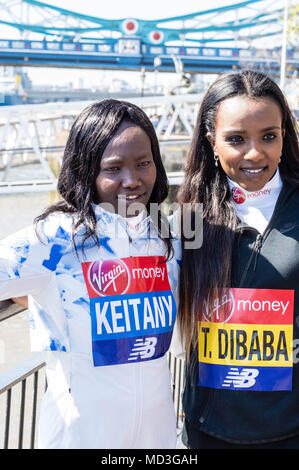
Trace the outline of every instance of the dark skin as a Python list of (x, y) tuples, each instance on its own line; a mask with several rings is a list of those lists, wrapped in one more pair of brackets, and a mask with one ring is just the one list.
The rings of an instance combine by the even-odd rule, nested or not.
[(17, 304), (27, 309), (28, 307), (28, 298), (27, 296), (24, 296), (20, 297), (12, 298), (11, 300)]

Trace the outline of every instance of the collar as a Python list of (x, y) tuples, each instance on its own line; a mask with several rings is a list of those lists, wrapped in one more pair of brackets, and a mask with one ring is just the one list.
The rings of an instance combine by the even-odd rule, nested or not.
[(248, 191), (243, 188), (235, 182), (228, 177), (227, 178), (229, 186), (232, 199), (237, 209), (240, 210), (253, 206), (259, 208), (265, 207), (270, 204), (275, 200), (276, 201), (278, 195), (282, 187), (282, 181), (280, 175), (278, 167), (273, 177), (266, 184), (263, 188), (257, 191)]
[(94, 211), (97, 223), (98, 229), (110, 233), (120, 233), (119, 230), (124, 233), (129, 234), (132, 238), (140, 236), (145, 233), (148, 229), (150, 224), (155, 227), (151, 220), (150, 216), (148, 214), (145, 210), (135, 217), (129, 218), (123, 218), (120, 214), (111, 212), (104, 209), (101, 205), (97, 205), (92, 202), (92, 207)]
[(280, 175), (278, 168), (274, 175), (260, 191), (247, 191), (239, 186), (239, 185), (227, 177), (233, 203), (235, 207), (236, 213), (241, 223), (245, 224), (254, 228), (261, 233), (264, 233), (271, 219), (278, 198), (282, 187), (282, 181)]

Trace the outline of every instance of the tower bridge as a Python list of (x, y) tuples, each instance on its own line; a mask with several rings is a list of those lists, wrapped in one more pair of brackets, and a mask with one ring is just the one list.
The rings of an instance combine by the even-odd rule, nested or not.
[[(284, 19), (284, 8), (281, 0), (247, 0), (219, 2), (221, 6), (203, 9), (194, 13), (150, 20), (131, 18), (111, 19), (98, 17), (73, 11), (36, 0), (0, 0), (1, 12), (0, 25), (14, 32), (14, 36), (0, 37), (0, 64), (26, 66), (68, 67), (101, 68), (123, 70), (152, 70), (158, 68), (162, 71), (176, 71), (175, 57), (179, 59), (185, 72), (192, 73), (200, 72), (215, 73), (247, 67), (262, 69), (273, 74), (278, 74), (283, 55), (288, 63), (287, 73), (298, 72), (298, 59), (296, 27), (288, 34), (289, 46), (283, 51), (283, 35), (287, 28)], [(287, 0), (289, 7), (286, 17), (288, 21), (296, 22), (296, 0)], [(159, 66), (154, 60), (159, 57)]]
[[(246, 67), (264, 71), (278, 76), (280, 72), (281, 52), (279, 48), (268, 50), (251, 48), (219, 47), (178, 46), (156, 45), (144, 44), (139, 37), (124, 37), (112, 43), (55, 41), (40, 41), (13, 39), (0, 39), (0, 64), (21, 66), (69, 67), (78, 68), (92, 68), (126, 70), (156, 70), (157, 66), (156, 58), (160, 59), (158, 67), (160, 71), (171, 72), (176, 70), (175, 59), (179, 60), (184, 71), (188, 73), (196, 73), (200, 72), (213, 73), (242, 69)], [(290, 75), (299, 69), (299, 52), (294, 49), (288, 49), (287, 54), (288, 68), (287, 73)]]

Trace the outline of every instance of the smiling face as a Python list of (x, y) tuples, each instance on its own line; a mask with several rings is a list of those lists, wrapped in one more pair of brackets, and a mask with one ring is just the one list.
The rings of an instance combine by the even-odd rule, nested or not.
[(99, 173), (96, 179), (96, 186), (99, 203), (111, 203), (115, 212), (118, 212), (119, 206), (119, 197), (125, 202), (127, 210), (132, 203), (139, 203), (146, 206), (150, 198), (156, 179), (156, 169), (152, 154), (150, 138), (142, 128), (128, 121), (123, 121), (118, 130), (107, 146), (102, 156)]
[(282, 127), (282, 115), (279, 105), (269, 97), (257, 98), (249, 98), (245, 94), (224, 100), (220, 105), (216, 113), (215, 130), (215, 136), (207, 135), (215, 154), (219, 159), (220, 164), (229, 178), (248, 191), (256, 191), (262, 189), (274, 174), (278, 165), (282, 150), (284, 131)]

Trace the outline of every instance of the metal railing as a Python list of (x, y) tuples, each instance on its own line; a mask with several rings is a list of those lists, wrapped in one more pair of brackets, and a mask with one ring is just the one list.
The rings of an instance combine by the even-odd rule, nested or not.
[(172, 377), (173, 382), (172, 385), (172, 396), (176, 412), (176, 424), (178, 432), (182, 429), (184, 417), (182, 403), (182, 390), (184, 385), (185, 373), (185, 367), (184, 360), (180, 358), (175, 357), (172, 353), (168, 352), (168, 359), (169, 367)]
[[(36, 432), (39, 410), (41, 399), (46, 387), (45, 371), (44, 366), (46, 365), (42, 358), (41, 354), (32, 354), (22, 362), (1, 374), (0, 375), (0, 447), (5, 449), (14, 448), (20, 449), (25, 448), (34, 449), (36, 440)], [(21, 312), (25, 309), (11, 301), (0, 301), (0, 322), (4, 321)]]
[[(0, 377), (0, 396), (6, 393), (6, 402), (5, 419), (1, 418), (1, 422), (4, 423), (3, 436), (3, 448), (6, 449), (10, 448), (10, 442), (17, 440), (17, 448), (20, 449), (24, 448), (24, 438), (29, 444), (29, 448), (32, 449), (35, 447), (36, 434), (36, 428), (38, 416), (39, 375), (41, 370), (46, 364), (39, 359), (41, 358), (35, 355), (7, 373), (1, 375), (5, 378)], [(17, 409), (12, 407), (12, 402), (13, 394), (18, 392), (17, 388), (20, 383), (21, 387), (19, 391), (18, 403), (17, 407), (19, 408), (17, 419), (13, 419), (13, 414), (16, 414)], [(32, 377), (31, 391), (28, 390), (28, 382)], [(31, 415), (25, 414), (26, 408), (26, 403)], [(30, 405), (28, 400), (29, 394), (32, 401)], [(24, 436), (26, 429), (28, 434)]]
[[(42, 359), (41, 354), (32, 354), (25, 361), (0, 375), (0, 438), (3, 442), (0, 441), (0, 448), (8, 449), (17, 447), (19, 449), (27, 448), (34, 449), (36, 444), (36, 431), (39, 413), (39, 409), (42, 396), (46, 388), (45, 366), (46, 364)], [(184, 379), (184, 361), (168, 353), (168, 362), (172, 377), (172, 395), (176, 411), (178, 433), (181, 430), (183, 422), (183, 413), (181, 399), (181, 395)], [(0, 322), (5, 320), (23, 311), (23, 308), (9, 301), (0, 301)], [(14, 395), (17, 395), (14, 406), (13, 401)]]
[[(53, 191), (57, 191), (57, 179), (61, 165), (64, 148), (64, 146), (49, 146), (47, 147), (39, 147), (40, 154), (38, 159), (34, 147), (25, 147), (6, 149), (0, 148), (0, 195), (19, 193)], [(179, 138), (160, 141), (161, 154), (166, 170), (170, 186), (181, 184), (184, 178), (184, 162), (186, 149), (190, 143), (190, 139)]]

